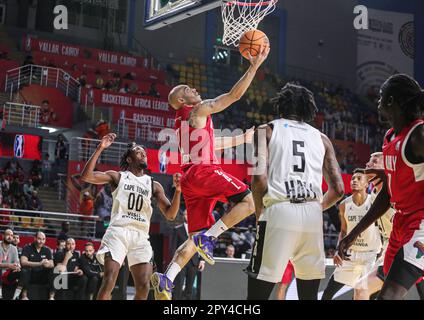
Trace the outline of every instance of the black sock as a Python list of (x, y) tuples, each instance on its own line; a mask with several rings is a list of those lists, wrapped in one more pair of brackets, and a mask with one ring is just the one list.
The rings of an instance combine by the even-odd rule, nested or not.
[(320, 283), (320, 279), (310, 280), (306, 280), (296, 279), (297, 287), (298, 294), (299, 300), (318, 300), (318, 292)]
[(274, 283), (256, 279), (251, 277), (248, 277), (248, 293), (247, 300), (268, 300), (271, 293), (275, 285)]
[(344, 284), (342, 284), (334, 280), (334, 274), (330, 279), (325, 290), (321, 299), (322, 300), (332, 300), (332, 299), (337, 292), (342, 288), (344, 287)]

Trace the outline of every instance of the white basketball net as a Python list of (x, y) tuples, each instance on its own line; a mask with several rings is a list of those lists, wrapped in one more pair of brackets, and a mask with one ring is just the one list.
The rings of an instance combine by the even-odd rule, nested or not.
[(226, 45), (232, 45), (237, 46), (241, 36), (246, 32), (253, 29), (257, 29), (259, 22), (267, 15), (275, 9), (275, 5), (278, 0), (267, 0), (263, 1), (259, 0), (222, 0), (222, 17), (224, 25), (224, 33), (222, 42)]

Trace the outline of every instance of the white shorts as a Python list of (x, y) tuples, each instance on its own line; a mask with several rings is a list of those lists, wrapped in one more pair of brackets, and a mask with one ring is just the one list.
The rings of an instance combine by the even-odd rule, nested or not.
[(127, 255), (129, 267), (130, 266), (142, 263), (148, 263), (152, 262), (153, 252), (149, 239), (149, 236), (146, 232), (133, 230), (127, 228), (114, 226), (110, 226), (103, 237), (100, 247), (96, 255), (99, 262), (104, 266), (104, 258), (106, 253), (110, 252), (112, 259), (122, 265)]
[(296, 204), (288, 202), (283, 202), (275, 204), (265, 210), (258, 223), (257, 230), (256, 239), (250, 264), (246, 271), (251, 276), (264, 281), (276, 283), (280, 282), (288, 262), (290, 260), (294, 267), (296, 278), (304, 280), (308, 280), (321, 279), (325, 278), (325, 257), (323, 237), (323, 217), (321, 204), (317, 201)]
[(361, 252), (350, 250), (348, 253), (351, 255), (349, 260), (344, 260), (341, 266), (335, 268), (334, 274), (334, 280), (338, 282), (346, 285), (351, 287), (355, 289), (368, 289), (368, 283), (367, 281), (368, 277), (375, 269), (378, 252), (374, 251)]

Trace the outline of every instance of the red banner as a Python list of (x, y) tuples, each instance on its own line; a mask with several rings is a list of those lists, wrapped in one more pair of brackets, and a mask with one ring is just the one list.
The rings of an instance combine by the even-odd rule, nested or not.
[(127, 54), (125, 54), (109, 51), (83, 47), (78, 45), (67, 44), (55, 41), (38, 39), (29, 37), (24, 37), (24, 47), (26, 51), (35, 51), (75, 58), (80, 58), (90, 60), (94, 60), (103, 63), (127, 66), (132, 67), (140, 67), (142, 68), (146, 66), (146, 59), (141, 57), (137, 57)]

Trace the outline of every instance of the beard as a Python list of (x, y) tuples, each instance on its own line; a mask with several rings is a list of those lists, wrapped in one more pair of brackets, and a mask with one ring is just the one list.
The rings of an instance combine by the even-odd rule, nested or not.
[(147, 163), (140, 163), (139, 165), (139, 169), (145, 170), (145, 168), (146, 170), (148, 166)]
[(3, 239), (3, 241), (6, 245), (10, 245), (13, 244), (13, 240), (9, 241), (8, 239)]

